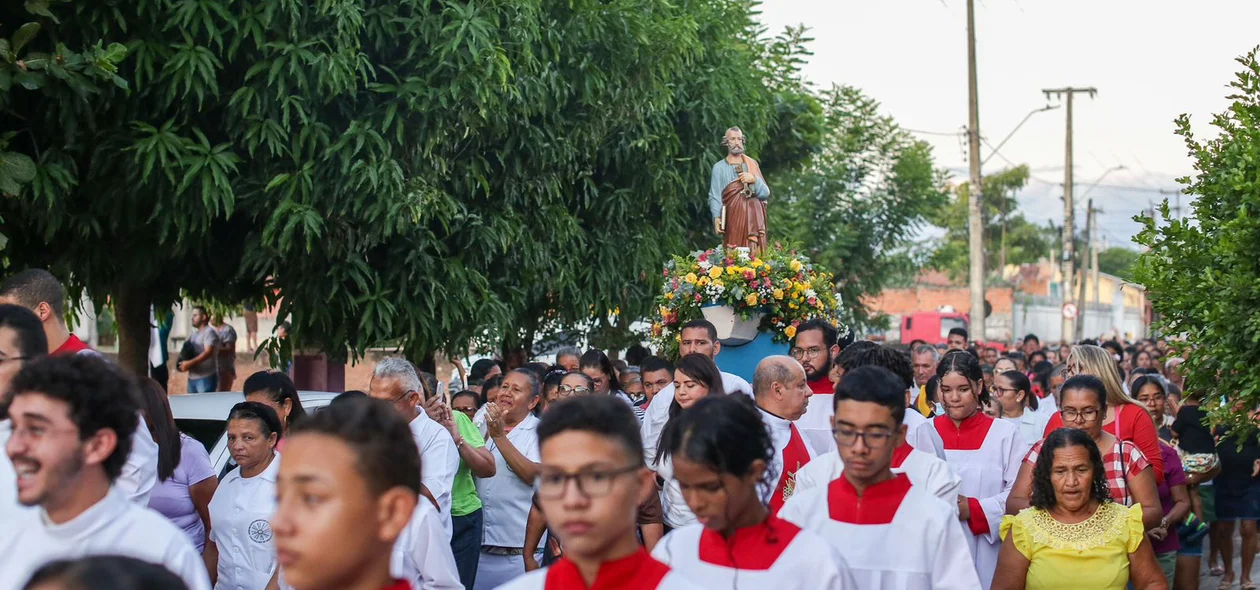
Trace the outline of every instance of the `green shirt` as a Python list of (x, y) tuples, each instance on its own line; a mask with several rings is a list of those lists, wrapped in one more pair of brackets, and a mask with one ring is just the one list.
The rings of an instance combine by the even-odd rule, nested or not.
[[(482, 508), (482, 503), (478, 495), (470, 468), (466, 462), (461, 458), (459, 467), (455, 476), (452, 489), (451, 512), (452, 516), (466, 516)], [(457, 428), (466, 445), (476, 448), (484, 448), (485, 443), (484, 439), (472, 421), (462, 412), (453, 412)]]

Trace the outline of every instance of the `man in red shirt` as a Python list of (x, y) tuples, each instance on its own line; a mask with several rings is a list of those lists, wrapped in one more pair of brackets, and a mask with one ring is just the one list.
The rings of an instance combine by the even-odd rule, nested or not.
[(42, 322), (51, 356), (74, 354), (92, 350), (89, 346), (68, 330), (65, 321), (65, 290), (59, 280), (46, 270), (38, 269), (29, 269), (17, 273), (6, 279), (0, 286), (0, 303), (15, 304), (28, 308), (36, 314)]

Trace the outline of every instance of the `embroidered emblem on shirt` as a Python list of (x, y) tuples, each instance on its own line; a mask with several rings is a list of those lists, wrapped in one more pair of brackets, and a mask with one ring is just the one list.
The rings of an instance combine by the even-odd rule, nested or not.
[(264, 519), (258, 519), (250, 523), (248, 530), (249, 537), (256, 543), (266, 543), (272, 540), (272, 531), (268, 521)]
[(796, 482), (796, 476), (801, 466), (801, 465), (798, 461), (796, 470), (789, 472), (784, 484), (782, 492), (782, 500), (785, 502), (793, 496)]

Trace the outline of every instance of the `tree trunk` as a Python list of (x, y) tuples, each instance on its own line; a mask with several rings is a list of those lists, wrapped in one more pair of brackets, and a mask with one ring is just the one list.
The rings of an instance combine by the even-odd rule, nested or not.
[(123, 368), (138, 377), (147, 377), (149, 370), (149, 362), (148, 357), (151, 334), (150, 314), (151, 302), (148, 291), (144, 286), (126, 282), (121, 282), (113, 289), (112, 298), (118, 330), (119, 341), (118, 364)]

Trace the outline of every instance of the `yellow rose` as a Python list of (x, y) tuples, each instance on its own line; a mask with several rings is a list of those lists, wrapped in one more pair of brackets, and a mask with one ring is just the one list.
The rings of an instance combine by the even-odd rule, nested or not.
[(708, 276), (703, 276), (698, 279), (697, 284), (702, 287), (708, 285), (710, 281)]
[(797, 331), (797, 327), (789, 325), (784, 331), (785, 336), (786, 336), (790, 339), (795, 337)]
[(722, 275), (722, 267), (712, 266), (708, 272), (709, 277), (715, 279)]
[(750, 306), (754, 306), (757, 302), (757, 293), (750, 293), (745, 299), (745, 303)]
[(665, 294), (665, 298), (668, 300), (672, 300), (674, 297), (674, 293), (670, 292)]
[(798, 272), (802, 267), (802, 263), (798, 260), (794, 259), (789, 263), (789, 268), (794, 272)]
[(695, 284), (697, 280), (697, 275), (694, 273), (689, 273), (684, 277), (684, 281), (689, 284)]
[[(659, 308), (659, 312), (661, 316), (666, 316), (670, 313), (668, 308), (664, 306), (660, 306)], [(670, 294), (667, 294), (667, 298), (668, 296)]]
[(774, 289), (772, 294), (775, 300), (782, 300), (784, 296), (784, 291), (781, 289)]
[(738, 273), (738, 267), (734, 266), (730, 266), (725, 268), (727, 275), (732, 275), (736, 274), (737, 271)]

